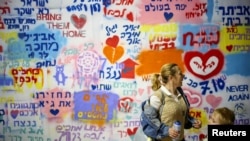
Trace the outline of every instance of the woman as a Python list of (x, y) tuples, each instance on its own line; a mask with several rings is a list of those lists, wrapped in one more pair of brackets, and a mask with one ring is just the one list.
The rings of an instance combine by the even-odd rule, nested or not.
[[(197, 129), (201, 127), (201, 121), (193, 118), (189, 116), (189, 104), (180, 87), (182, 86), (182, 81), (184, 76), (178, 65), (173, 63), (169, 63), (171, 64), (166, 64), (162, 66), (160, 74), (155, 74), (152, 79), (152, 89), (154, 90), (154, 94), (150, 97), (150, 105), (155, 108), (160, 110), (161, 116), (161, 122), (162, 122), (169, 126), (168, 132), (168, 136), (165, 138), (161, 139), (161, 141), (171, 141), (175, 138), (180, 138), (177, 140), (182, 141), (184, 141), (184, 129), (188, 129), (192, 127), (197, 128)], [(181, 122), (181, 129), (179, 132), (174, 129), (173, 124), (176, 120)], [(163, 92), (165, 98), (165, 100), (164, 98), (165, 103), (161, 108), (161, 97)]]

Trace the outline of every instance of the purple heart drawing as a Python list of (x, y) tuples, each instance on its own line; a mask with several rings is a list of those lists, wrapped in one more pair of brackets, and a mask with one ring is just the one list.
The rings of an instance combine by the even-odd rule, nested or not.
[(168, 13), (169, 12), (164, 12), (164, 16), (166, 20), (167, 21), (168, 21), (173, 17), (173, 13), (172, 12)]
[(11, 117), (15, 119), (16, 119), (16, 118), (18, 115), (19, 111), (17, 110), (11, 110)]
[(50, 112), (51, 114), (56, 115), (60, 112), (59, 111), (58, 109), (53, 110), (55, 109), (51, 109)]

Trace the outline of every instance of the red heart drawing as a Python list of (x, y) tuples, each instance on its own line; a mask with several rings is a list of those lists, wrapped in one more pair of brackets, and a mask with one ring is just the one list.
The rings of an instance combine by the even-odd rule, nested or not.
[(111, 37), (106, 40), (106, 44), (113, 47), (117, 47), (119, 41), (119, 37), (117, 35), (113, 35), (115, 36)]
[(125, 97), (121, 99), (120, 98), (118, 106), (119, 110), (122, 110), (124, 112), (129, 112), (131, 109), (132, 108), (131, 104), (133, 101), (133, 99), (131, 98)]
[(82, 14), (78, 17), (78, 16), (74, 14), (72, 15), (71, 16), (71, 21), (76, 28), (79, 29), (83, 28), (84, 24), (85, 25), (87, 17), (86, 19), (86, 15)]
[(188, 70), (194, 75), (204, 80), (216, 75), (222, 70), (224, 63), (224, 57), (221, 51), (220, 51), (216, 49), (212, 49), (207, 52), (208, 53), (202, 54), (201, 52), (193, 51), (187, 52), (184, 57), (184, 61)]
[(138, 128), (139, 127), (135, 127), (134, 129), (133, 127), (133, 132), (129, 127), (127, 130), (128, 135), (130, 136), (135, 134)]
[(131, 12), (129, 13), (128, 13), (126, 17), (127, 17), (127, 19), (133, 22), (133, 13)]
[(17, 110), (11, 110), (11, 117), (15, 119), (18, 115), (19, 111)]
[(3, 51), (3, 48), (0, 44), (0, 53), (4, 52)]
[(215, 110), (216, 106), (217, 108), (218, 106), (221, 102), (222, 101), (222, 97), (217, 97), (213, 95), (208, 95), (206, 98), (207, 103), (211, 105)]
[(230, 45), (226, 46), (226, 48), (230, 53), (233, 48), (233, 45)]
[(204, 140), (202, 139), (206, 138), (208, 137), (204, 134), (202, 132), (199, 136), (199, 140)]

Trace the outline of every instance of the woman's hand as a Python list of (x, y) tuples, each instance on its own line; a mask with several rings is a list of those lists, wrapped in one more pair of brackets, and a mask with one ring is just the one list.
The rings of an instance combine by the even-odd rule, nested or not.
[(177, 138), (178, 137), (180, 133), (173, 128), (175, 127), (171, 127), (170, 129), (169, 127), (169, 136), (172, 138)]
[(193, 124), (193, 128), (199, 129), (200, 127), (201, 129), (202, 124), (201, 120), (197, 119), (196, 118)]

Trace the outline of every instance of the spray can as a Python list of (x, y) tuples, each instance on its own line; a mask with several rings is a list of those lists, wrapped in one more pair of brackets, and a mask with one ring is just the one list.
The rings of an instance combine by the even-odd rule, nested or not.
[[(175, 121), (173, 125), (174, 129), (180, 133), (181, 127), (181, 122), (179, 121)], [(179, 141), (181, 139), (179, 138), (180, 134), (178, 137), (171, 139), (174, 141)]]

